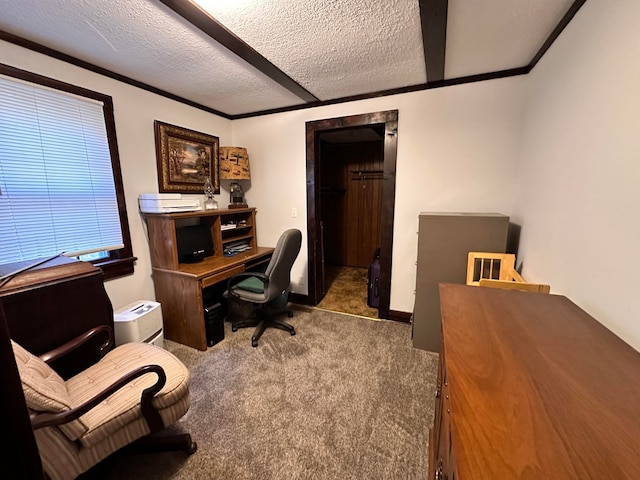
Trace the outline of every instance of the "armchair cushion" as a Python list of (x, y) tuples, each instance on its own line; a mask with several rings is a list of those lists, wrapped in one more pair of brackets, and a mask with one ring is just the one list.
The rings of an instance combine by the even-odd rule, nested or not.
[[(69, 396), (74, 405), (80, 405), (114, 382), (126, 372), (145, 365), (156, 364), (164, 369), (167, 379), (166, 384), (154, 398), (152, 404), (159, 411), (166, 425), (169, 418), (179, 418), (188, 408), (190, 374), (185, 365), (169, 352), (159, 347), (144, 343), (126, 343), (109, 352), (95, 365), (67, 380), (66, 384)], [(143, 389), (152, 386), (157, 380), (157, 375), (149, 373), (131, 382), (81, 417), (83, 421), (88, 427), (88, 431), (79, 439), (83, 446), (90, 447), (97, 444), (140, 417), (140, 394)]]
[[(57, 413), (69, 410), (74, 406), (69, 395), (65, 381), (43, 360), (29, 352), (12, 340), (12, 346), (22, 384), (27, 407), (32, 411)], [(76, 440), (88, 431), (88, 427), (83, 423), (81, 418), (59, 427), (70, 440)]]

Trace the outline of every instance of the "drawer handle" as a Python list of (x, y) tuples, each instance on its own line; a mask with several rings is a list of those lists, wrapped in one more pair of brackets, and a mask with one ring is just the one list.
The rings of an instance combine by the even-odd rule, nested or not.
[(440, 458), (438, 464), (439, 462), (439, 464), (435, 471), (435, 480), (444, 480), (443, 469), (443, 465), (442, 458)]

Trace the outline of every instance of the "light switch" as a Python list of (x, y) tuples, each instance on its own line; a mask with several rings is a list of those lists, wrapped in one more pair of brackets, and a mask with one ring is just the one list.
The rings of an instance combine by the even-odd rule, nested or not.
[(291, 217), (293, 218), (297, 218), (297, 208), (293, 207), (291, 209)]

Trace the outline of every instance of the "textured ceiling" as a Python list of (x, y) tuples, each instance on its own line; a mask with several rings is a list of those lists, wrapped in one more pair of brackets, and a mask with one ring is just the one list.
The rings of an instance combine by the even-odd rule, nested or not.
[(200, 4), (215, 18), (321, 100), (350, 96), (423, 83), (426, 79), (418, 1), (414, 0), (387, 0), (305, 1), (293, 0), (238, 2), (228, 7), (215, 0), (200, 0)]
[(585, 0), (448, 0), (428, 0), (200, 0), (200, 8), (185, 0), (0, 0), (0, 38), (61, 58), (124, 79), (232, 118), (268, 111), (288, 109), (398, 91), (414, 90), (464, 81), (468, 76), (527, 73), (546, 44), (570, 19)]

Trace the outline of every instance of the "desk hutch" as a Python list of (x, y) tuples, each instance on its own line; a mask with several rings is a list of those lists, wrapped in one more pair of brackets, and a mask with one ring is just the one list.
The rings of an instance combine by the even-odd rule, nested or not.
[[(203, 290), (220, 284), (236, 274), (244, 271), (258, 269), (270, 260), (273, 248), (258, 247), (255, 222), (256, 212), (254, 208), (210, 210), (164, 214), (144, 213), (148, 231), (154, 286), (157, 300), (161, 305), (163, 316), (165, 338), (184, 344), (203, 351), (207, 349), (203, 304)], [(190, 222), (199, 222), (210, 228), (214, 246), (213, 254), (196, 263), (181, 263), (178, 256), (176, 234), (176, 227)], [(228, 257), (223, 254), (225, 245), (244, 240), (250, 248), (244, 252)], [(222, 226), (233, 222), (236, 227), (223, 230)]]

